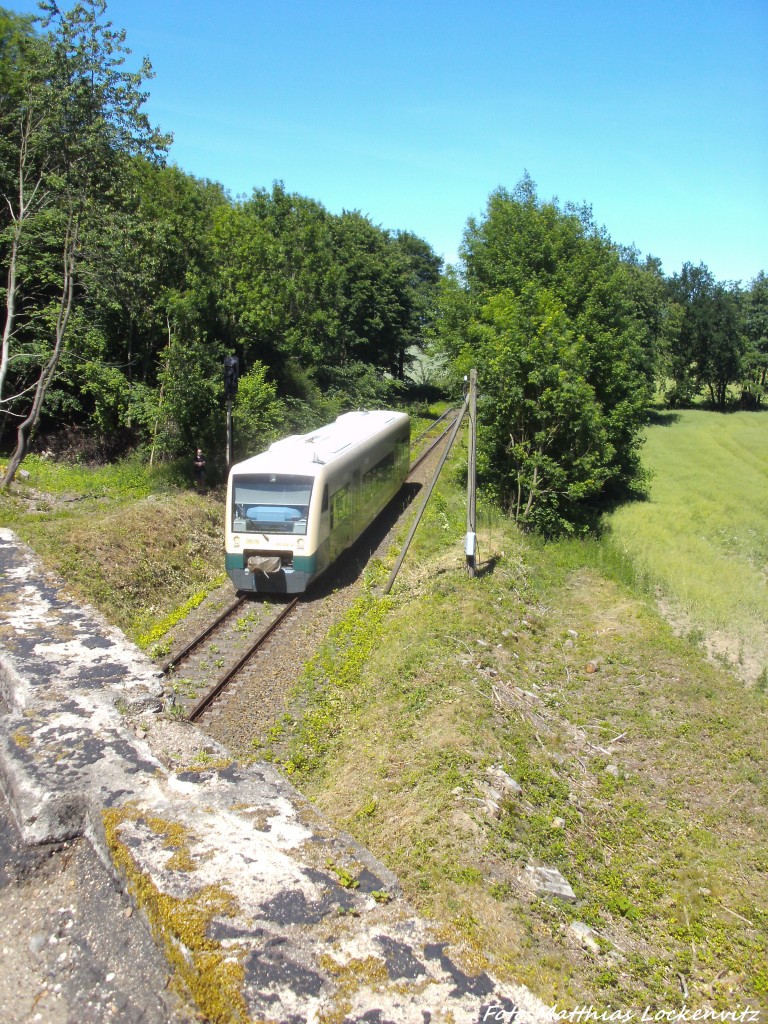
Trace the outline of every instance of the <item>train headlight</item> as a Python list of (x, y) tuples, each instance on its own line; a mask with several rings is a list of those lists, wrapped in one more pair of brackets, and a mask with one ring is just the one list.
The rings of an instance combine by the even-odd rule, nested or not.
[(303, 550), (304, 546), (304, 541), (300, 538), (297, 542), (297, 549), (299, 550)]
[(234, 537), (236, 538), (233, 538), (233, 547), (237, 549), (238, 548), (240, 547), (240, 540), (238, 537)]

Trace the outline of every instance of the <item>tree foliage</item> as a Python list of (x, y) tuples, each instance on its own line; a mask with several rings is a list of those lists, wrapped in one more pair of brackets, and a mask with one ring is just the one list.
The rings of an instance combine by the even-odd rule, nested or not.
[(285, 420), (285, 412), (282, 401), (278, 398), (275, 383), (269, 379), (267, 367), (257, 362), (240, 380), (234, 408), (234, 424), (235, 450), (239, 459), (264, 449), (277, 438), (279, 431)]
[(680, 273), (673, 276), (669, 283), (669, 293), (678, 310), (677, 331), (669, 339), (669, 372), (674, 385), (668, 396), (673, 403), (688, 402), (703, 388), (707, 389), (713, 406), (721, 410), (726, 408), (729, 387), (741, 380), (746, 349), (743, 327), (743, 309), (740, 288), (718, 283), (705, 265), (694, 266), (685, 263)]
[(768, 387), (768, 279), (762, 271), (754, 280), (744, 297), (744, 315), (745, 349), (743, 364), (743, 382), (744, 388), (743, 403), (750, 408), (756, 408), (765, 397)]
[(394, 234), (376, 226), (356, 211), (332, 216), (317, 202), (289, 193), (277, 182), (270, 191), (256, 189), (250, 198), (221, 211), (214, 228), (212, 241), (217, 273), (218, 305), (231, 343), (247, 366), (257, 359), (272, 367), (283, 391), (303, 400), (316, 386), (325, 391), (348, 387), (353, 367), (369, 366), (402, 379), (408, 347), (419, 340), (432, 308), (431, 297), (439, 281), (440, 262), (426, 243), (412, 235)]
[(484, 218), (469, 221), (463, 243), (464, 276), (444, 289), (438, 344), (453, 357), (460, 375), (475, 364), (483, 397), (479, 407), (480, 431), (479, 472), (520, 523), (549, 534), (574, 528), (592, 506), (629, 488), (639, 480), (640, 432), (651, 390), (650, 329), (636, 296), (636, 281), (617, 247), (594, 225), (589, 209), (542, 202), (526, 176), (512, 193), (502, 188), (491, 194)]
[(12, 451), (5, 479), (8, 483), (28, 447), (73, 427), (108, 440), (110, 453), (138, 446), (151, 460), (176, 458), (204, 446), (213, 472), (224, 443), (223, 359), (234, 354), (240, 360), (242, 389), (235, 408), (235, 449), (242, 455), (280, 431), (309, 429), (351, 407), (392, 404), (406, 393), (411, 363), (431, 337), (434, 358), (417, 367), (451, 366), (455, 384), (472, 364), (480, 370), (482, 421), (480, 467), (487, 483), (522, 523), (549, 532), (567, 528), (638, 480), (640, 427), (654, 378), (676, 402), (694, 401), (704, 392), (715, 407), (725, 408), (740, 387), (742, 403), (755, 408), (764, 399), (768, 366), (768, 286), (762, 273), (746, 288), (716, 282), (706, 267), (686, 264), (678, 275), (666, 279), (658, 260), (615, 245), (594, 222), (590, 208), (541, 201), (527, 175), (514, 190), (497, 189), (482, 217), (467, 222), (459, 270), (447, 269), (426, 242), (408, 231), (388, 231), (354, 209), (334, 215), (313, 199), (288, 192), (280, 182), (234, 199), (217, 183), (195, 178), (162, 161), (168, 140), (150, 125), (143, 110), (149, 62), (130, 63), (124, 35), (107, 21), (105, 0), (81, 0), (66, 14), (51, 0), (43, 0), (40, 18), (24, 18), (0, 8), (0, 330), (0, 445)]
[[(52, 0), (43, 0), (39, 21), (44, 36), (27, 35), (11, 24), (5, 48), (9, 58), (3, 73), (12, 82), (2, 110), (4, 173), (4, 240), (7, 244), (5, 310), (0, 371), (0, 403), (18, 420), (16, 444), (3, 481), (8, 484), (23, 458), (60, 363), (77, 300), (79, 266), (87, 260), (86, 238), (104, 206), (119, 206), (122, 171), (129, 159), (143, 153), (154, 155), (165, 141), (150, 125), (142, 109), (146, 96), (141, 85), (151, 70), (146, 60), (135, 73), (124, 68), (127, 54), (124, 35), (104, 20), (105, 0), (85, 0), (64, 14)], [(18, 338), (21, 373), (11, 373)]]

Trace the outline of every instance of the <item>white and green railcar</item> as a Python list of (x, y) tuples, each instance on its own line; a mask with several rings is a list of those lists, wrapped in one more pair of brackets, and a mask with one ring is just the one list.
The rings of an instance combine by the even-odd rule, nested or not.
[(393, 410), (344, 413), (333, 423), (307, 434), (292, 436), (273, 444), (264, 452), (233, 466), (228, 479), (225, 542), (227, 574), (238, 591), (294, 594), (300, 593), (358, 538), (400, 489), (408, 473), (410, 453), (410, 418)]

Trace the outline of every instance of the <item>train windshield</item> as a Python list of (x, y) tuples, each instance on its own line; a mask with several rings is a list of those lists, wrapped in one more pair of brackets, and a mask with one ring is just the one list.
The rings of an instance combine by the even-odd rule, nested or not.
[(264, 534), (286, 533), (305, 535), (307, 531), (307, 521), (313, 481), (312, 477), (272, 474), (254, 474), (234, 477), (233, 486), (233, 531), (238, 532), (256, 532)]

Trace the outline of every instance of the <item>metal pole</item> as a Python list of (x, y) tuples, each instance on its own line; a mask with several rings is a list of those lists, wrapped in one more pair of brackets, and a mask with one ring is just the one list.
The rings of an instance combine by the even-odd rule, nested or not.
[(232, 399), (227, 397), (226, 402), (226, 467), (228, 470), (232, 463)]
[(461, 411), (458, 415), (447, 444), (436, 471), (423, 499), (410, 530), (383, 591), (384, 595), (389, 594), (413, 538), (429, 499), (439, 477), (441, 471), (451, 449), (468, 406), (469, 396), (466, 397)]
[(476, 573), (476, 554), (477, 550), (476, 529), (476, 464), (477, 414), (477, 370), (471, 369), (469, 377), (469, 392), (468, 396), (469, 410), (468, 466), (467, 523), (467, 531), (465, 547), (467, 570), (470, 577), (474, 577)]

